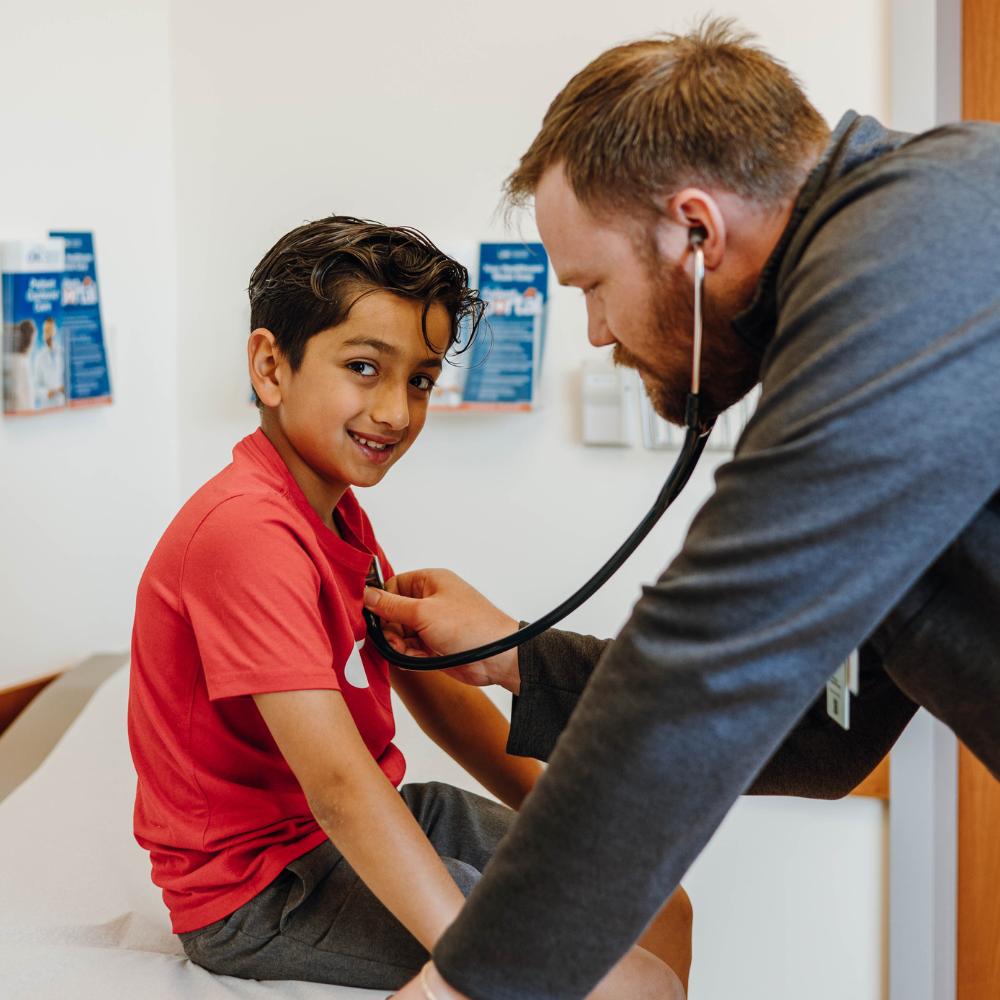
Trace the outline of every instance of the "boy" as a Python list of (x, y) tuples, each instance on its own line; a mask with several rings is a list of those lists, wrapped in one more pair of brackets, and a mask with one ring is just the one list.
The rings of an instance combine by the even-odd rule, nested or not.
[(463, 317), (477, 327), (483, 308), (463, 268), (413, 230), (389, 228), (347, 217), (331, 217), (295, 229), (271, 249), (251, 276), (250, 376), (261, 412), (261, 428), (234, 448), (233, 462), (186, 503), (155, 550), (138, 588), (128, 726), (139, 781), (134, 825), (189, 958), (215, 972), (257, 979), (299, 979), (384, 989), (396, 989), (419, 972), (435, 942), (455, 916), (514, 818), (512, 810), (444, 784), (399, 786), (406, 765), (393, 743), (390, 682), (426, 732), (501, 799), (516, 808), (533, 785), (541, 766), (506, 754), (507, 723), (485, 695), (442, 675), (392, 670), (366, 643), (361, 598), (373, 555), (389, 566), (350, 487), (375, 485), (412, 444), (423, 426), (430, 391)]

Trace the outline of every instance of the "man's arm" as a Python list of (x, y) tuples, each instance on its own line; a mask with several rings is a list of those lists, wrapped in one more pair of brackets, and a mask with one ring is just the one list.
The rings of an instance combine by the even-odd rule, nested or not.
[(414, 672), (390, 666), (390, 680), (393, 688), (426, 734), (494, 795), (511, 808), (518, 810), (543, 770), (537, 761), (509, 755), (505, 750), (509, 729), (507, 721), (489, 698), (479, 689), (462, 683), (440, 672)]
[(454, 920), (465, 899), (407, 807), (368, 751), (339, 692), (330, 690), (303, 690), (254, 695), (254, 700), (278, 747), (302, 787), (315, 818), (345, 859), (374, 894), (427, 949), (432, 949), (443, 931)]
[[(444, 978), (473, 999), (578, 1000), (641, 932), (743, 791), (821, 691), (831, 673), (873, 630), (1000, 486), (1000, 436), (983, 431), (1000, 425), (1000, 261), (996, 243), (1000, 206), (920, 167), (916, 148), (914, 170), (903, 156), (873, 184), (861, 168), (856, 186), (842, 186), (819, 205), (786, 262), (793, 271), (780, 288), (781, 318), (766, 368), (761, 404), (732, 462), (717, 472), (717, 491), (695, 519), (682, 552), (655, 586), (647, 587), (626, 627), (597, 667), (533, 795), (465, 907), (434, 952)], [(923, 208), (935, 204), (934, 246)]]
[(611, 646), (612, 641), (554, 629), (550, 629), (518, 648), (520, 689), (514, 703), (507, 749), (509, 753), (547, 760), (570, 717), (592, 673), (604, 652)]

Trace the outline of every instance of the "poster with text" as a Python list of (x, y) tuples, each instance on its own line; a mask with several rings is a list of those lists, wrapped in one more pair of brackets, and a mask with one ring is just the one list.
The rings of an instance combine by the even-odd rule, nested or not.
[(537, 404), (548, 300), (548, 258), (542, 243), (483, 243), (480, 248), (479, 267), (479, 292), (487, 303), (486, 324), (468, 353), (468, 371), (462, 401), (462, 409), (511, 410), (530, 410)]
[(68, 348), (67, 383), (67, 400), (70, 407), (88, 406), (111, 403), (112, 397), (96, 269), (93, 236), (88, 232), (54, 232), (49, 235), (65, 240), (65, 264), (60, 285), (62, 322)]

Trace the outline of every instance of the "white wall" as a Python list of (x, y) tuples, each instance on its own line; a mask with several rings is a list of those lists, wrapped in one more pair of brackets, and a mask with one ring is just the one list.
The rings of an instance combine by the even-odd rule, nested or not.
[(164, 2), (36, 0), (29, 4), (3, 3), (0, 36), (0, 234), (46, 233), (49, 229), (94, 230), (105, 321), (112, 333), (113, 407), (0, 420), (0, 688), (67, 665), (96, 650), (125, 648), (129, 641), (136, 583), (152, 548), (177, 506), (178, 458), (176, 367), (174, 204), (171, 175), (168, 4)]
[[(512, 0), (502, 6), (443, 0), (424, 5), (395, 0), (373, 5), (292, 0), (279, 6), (260, 0), (175, 0), (173, 5), (176, 160), (180, 254), (182, 374), (182, 489), (188, 494), (227, 462), (233, 442), (255, 424), (248, 406), (243, 357), (248, 310), (244, 291), (251, 269), (276, 238), (295, 225), (334, 210), (424, 228), (437, 240), (487, 237), (502, 232), (492, 220), (500, 184), (533, 137), (548, 103), (569, 77), (606, 47), (658, 30), (683, 29), (706, 7), (691, 0), (668, 5), (644, 0), (616, 3)], [(833, 122), (848, 106), (882, 115), (887, 105), (886, 0), (845, 0), (832, 20), (824, 8), (769, 0), (743, 0), (715, 10), (735, 14), (802, 77), (819, 109)], [(554, 314), (555, 337), (567, 340), (550, 358), (548, 380), (555, 388), (553, 415), (462, 423), (487, 455), (498, 445), (516, 456), (518, 470), (536, 471), (514, 447), (518, 436), (552, 431), (562, 443), (571, 441), (556, 411), (565, 392), (564, 376), (585, 350), (571, 291), (560, 298)], [(608, 459), (561, 447), (545, 456), (546, 479), (555, 483), (568, 467), (602, 469)], [(468, 495), (482, 498), (475, 472), (467, 479)], [(434, 462), (451, 463), (434, 449)], [(399, 485), (401, 469), (385, 487)]]

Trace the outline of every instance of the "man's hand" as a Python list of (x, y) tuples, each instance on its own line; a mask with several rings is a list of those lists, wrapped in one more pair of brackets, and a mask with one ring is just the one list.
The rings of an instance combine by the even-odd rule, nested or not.
[[(518, 623), (491, 604), (486, 598), (454, 573), (439, 568), (401, 574), (387, 581), (385, 592), (366, 587), (364, 606), (390, 624), (384, 629), (387, 640), (398, 652), (419, 656), (448, 654), (479, 646), (506, 636), (517, 630)], [(517, 695), (520, 689), (516, 648), (491, 659), (447, 670), (450, 675), (468, 684), (479, 686), (498, 684)]]
[[(432, 962), (426, 969), (426, 983), (436, 1000), (470, 1000), (465, 995), (458, 992), (443, 979)], [(391, 996), (390, 1000), (425, 1000), (426, 996), (421, 982), (421, 978), (419, 974), (399, 991)]]

